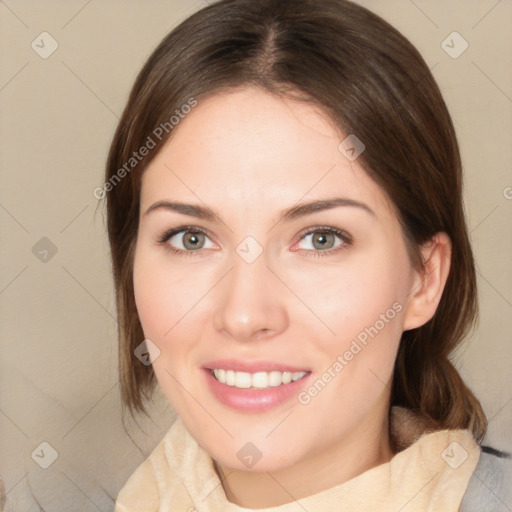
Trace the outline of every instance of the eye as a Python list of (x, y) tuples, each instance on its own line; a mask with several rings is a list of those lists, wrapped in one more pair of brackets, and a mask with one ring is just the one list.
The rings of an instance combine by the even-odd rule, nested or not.
[[(344, 249), (352, 244), (352, 237), (345, 232), (336, 228), (323, 226), (309, 229), (306, 233), (302, 235), (298, 243), (298, 249), (303, 250), (315, 257), (321, 257), (330, 255)], [(202, 249), (216, 248), (203, 229), (193, 226), (182, 226), (167, 231), (160, 236), (158, 240), (159, 244), (164, 245), (166, 249), (179, 255), (184, 255), (191, 256), (194, 252), (198, 252)]]
[(346, 233), (336, 228), (330, 227), (317, 227), (310, 230), (302, 236), (299, 242), (298, 248), (308, 251), (313, 251), (314, 256), (324, 256), (324, 254), (317, 254), (320, 252), (331, 254), (343, 249), (352, 244), (352, 238)]
[(161, 244), (165, 244), (166, 248), (176, 253), (184, 253), (197, 251), (201, 249), (214, 248), (215, 246), (209, 239), (205, 231), (199, 228), (191, 226), (181, 226), (183, 227), (173, 229), (166, 232), (159, 238), (158, 242)]

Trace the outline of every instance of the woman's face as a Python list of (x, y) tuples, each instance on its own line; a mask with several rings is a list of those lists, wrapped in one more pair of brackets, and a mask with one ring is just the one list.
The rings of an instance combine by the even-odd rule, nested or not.
[[(135, 300), (145, 336), (161, 351), (153, 363), (159, 385), (191, 434), (206, 451), (224, 466), (237, 469), (278, 470), (315, 457), (347, 442), (365, 442), (365, 432), (385, 428), (393, 367), (402, 331), (408, 327), (407, 304), (415, 280), (398, 221), (382, 190), (364, 173), (347, 141), (348, 153), (339, 149), (341, 140), (324, 115), (307, 104), (278, 98), (255, 88), (247, 87), (203, 99), (174, 129), (173, 137), (153, 160), (143, 176), (140, 221), (134, 265)], [(226, 370), (217, 373), (223, 384), (214, 377), (211, 370)], [(315, 208), (303, 206), (320, 202)]]

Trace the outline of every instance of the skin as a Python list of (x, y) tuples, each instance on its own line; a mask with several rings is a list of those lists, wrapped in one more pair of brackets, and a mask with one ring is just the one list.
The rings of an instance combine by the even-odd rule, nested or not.
[[(277, 506), (336, 486), (392, 458), (387, 423), (393, 367), (402, 331), (424, 325), (434, 314), (450, 269), (450, 239), (440, 232), (421, 250), (427, 262), (427, 275), (412, 270), (399, 223), (390, 201), (358, 163), (349, 161), (337, 148), (342, 139), (321, 111), (304, 103), (278, 98), (251, 86), (204, 98), (173, 131), (173, 136), (147, 168), (142, 179), (140, 223), (134, 262), (135, 300), (145, 336), (154, 342), (162, 353), (152, 364), (160, 387), (192, 436), (212, 457), (229, 501), (250, 508)], [(271, 360), (313, 370), (313, 382), (345, 352), (359, 333), (376, 322), (397, 300), (403, 308), (306, 406), (293, 399), (264, 413), (242, 413), (220, 404), (205, 385), (201, 367), (210, 359), (225, 358)], [(281, 211), (302, 202), (337, 197), (351, 198), (367, 205), (374, 215), (361, 208), (345, 206), (317, 212), (286, 222), (277, 223)], [(205, 220), (161, 208), (145, 213), (157, 201), (175, 201), (210, 206), (223, 221)], [(208, 235), (185, 246), (184, 232), (163, 243), (157, 241), (166, 230), (186, 225), (204, 229)], [(315, 243), (308, 229), (331, 226), (346, 232), (354, 239), (350, 246), (337, 237), (328, 235), (326, 245)], [(236, 253), (236, 247), (251, 235), (264, 251), (250, 265)], [(249, 441), (262, 452), (262, 457), (250, 470), (237, 458), (237, 452)], [(173, 254), (166, 247), (188, 250), (186, 255)]]

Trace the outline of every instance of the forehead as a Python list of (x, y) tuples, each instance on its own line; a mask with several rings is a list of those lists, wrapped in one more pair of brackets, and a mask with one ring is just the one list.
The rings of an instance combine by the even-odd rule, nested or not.
[(209, 96), (199, 101), (197, 106), (173, 129), (172, 137), (159, 152), (143, 174), (141, 203), (143, 209), (149, 202), (165, 199), (167, 194), (170, 198), (196, 202), (200, 200), (219, 208), (250, 206), (261, 209), (262, 200), (269, 209), (281, 209), (303, 200), (322, 199), (327, 197), (342, 196), (371, 203), (374, 210), (381, 209), (391, 214), (389, 201), (382, 190), (367, 174), (357, 161), (350, 161), (338, 147), (345, 136), (336, 130), (327, 116), (317, 107), (305, 102), (280, 98), (253, 87), (242, 87), (237, 90)]

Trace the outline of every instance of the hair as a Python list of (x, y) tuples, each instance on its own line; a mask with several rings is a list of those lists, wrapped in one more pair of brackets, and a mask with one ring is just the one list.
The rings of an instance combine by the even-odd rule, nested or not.
[[(280, 98), (292, 98), (319, 107), (340, 134), (354, 134), (365, 144), (365, 149), (357, 161), (389, 197), (395, 209), (414, 270), (425, 271), (420, 249), (438, 232), (448, 233), (452, 243), (450, 272), (434, 317), (421, 327), (403, 332), (394, 369), (390, 405), (400, 405), (421, 414), (440, 429), (469, 428), (480, 442), (488, 425), (481, 406), (448, 358), (478, 320), (475, 265), (466, 225), (462, 194), (462, 166), (456, 134), (445, 102), (428, 66), (413, 45), (391, 25), (363, 7), (345, 0), (221, 0), (196, 12), (171, 31), (150, 56), (137, 77), (112, 142), (106, 168), (106, 181), (113, 184), (106, 195), (108, 236), (110, 243), (118, 318), (119, 364), (123, 410), (147, 413), (143, 400), (151, 398), (156, 382), (153, 367), (140, 364), (133, 351), (145, 339), (135, 304), (133, 281), (134, 250), (137, 237), (142, 172), (173, 133), (168, 120), (185, 105), (215, 93), (228, 92), (242, 86), (256, 86)], [(157, 146), (119, 179), (121, 170), (150, 137)], [(155, 127), (167, 126), (163, 135), (155, 138)]]

